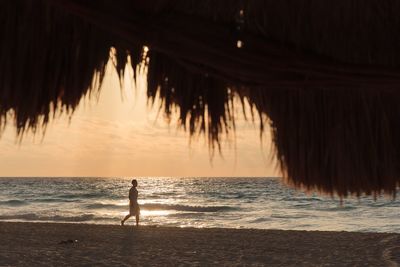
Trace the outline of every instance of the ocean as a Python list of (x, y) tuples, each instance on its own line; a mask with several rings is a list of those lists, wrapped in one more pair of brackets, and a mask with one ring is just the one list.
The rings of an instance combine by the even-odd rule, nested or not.
[[(346, 199), (341, 203), (339, 199), (319, 194), (304, 193), (286, 186), (277, 178), (147, 178), (138, 178), (139, 203), (141, 208), (141, 225), (148, 225), (186, 227), (250, 228), (265, 229), (343, 231), (374, 232), (393, 232), (400, 233), (400, 200), (382, 196), (375, 200), (371, 197), (363, 196), (358, 199), (354, 197)], [(128, 192), (130, 188), (130, 178), (0, 178), (0, 221), (50, 222), (84, 223), (93, 224), (119, 224), (121, 219), (128, 213)], [(127, 220), (126, 225), (134, 225), (134, 218)]]

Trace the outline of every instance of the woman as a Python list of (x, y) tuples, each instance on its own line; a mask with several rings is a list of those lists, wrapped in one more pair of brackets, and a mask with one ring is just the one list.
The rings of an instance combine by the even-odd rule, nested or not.
[(139, 224), (139, 220), (140, 210), (139, 205), (137, 201), (138, 196), (138, 192), (136, 188), (137, 186), (137, 181), (138, 180), (134, 179), (132, 181), (132, 186), (129, 192), (129, 198), (130, 202), (129, 205), (130, 209), (129, 210), (129, 214), (122, 220), (121, 221), (121, 225), (123, 226), (126, 220), (135, 215), (136, 219), (136, 226), (140, 225)]

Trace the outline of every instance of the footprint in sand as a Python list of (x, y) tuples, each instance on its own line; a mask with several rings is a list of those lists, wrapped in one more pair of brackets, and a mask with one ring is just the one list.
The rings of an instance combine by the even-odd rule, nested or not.
[[(400, 265), (400, 245), (398, 246), (393, 246), (385, 248), (383, 252), (382, 257), (387, 266), (392, 267), (399, 267)], [(400, 242), (396, 242), (395, 240), (399, 239), (395, 236), (392, 236), (381, 240), (381, 243), (387, 243), (392, 242), (400, 244)]]

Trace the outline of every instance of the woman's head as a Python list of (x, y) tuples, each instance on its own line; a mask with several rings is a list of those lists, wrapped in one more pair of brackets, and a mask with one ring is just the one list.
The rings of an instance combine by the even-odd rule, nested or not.
[(132, 181), (132, 186), (136, 187), (137, 185), (137, 181), (138, 180), (134, 179)]

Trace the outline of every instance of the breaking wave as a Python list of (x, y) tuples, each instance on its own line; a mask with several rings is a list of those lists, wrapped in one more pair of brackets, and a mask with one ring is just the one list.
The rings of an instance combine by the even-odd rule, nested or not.
[[(157, 210), (171, 210), (175, 211), (194, 212), (215, 212), (232, 211), (238, 209), (228, 206), (198, 206), (184, 205), (174, 204), (176, 205), (169, 204), (149, 203), (141, 204), (140, 207), (143, 210), (150, 210), (148, 211)], [(127, 205), (104, 204), (102, 203), (97, 203), (93, 204), (86, 205), (86, 208), (91, 209), (127, 209)]]

